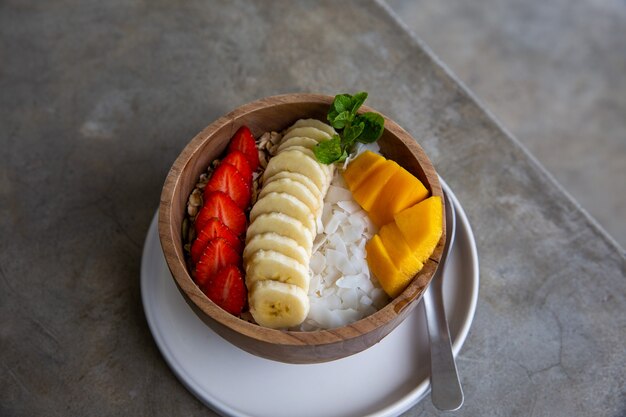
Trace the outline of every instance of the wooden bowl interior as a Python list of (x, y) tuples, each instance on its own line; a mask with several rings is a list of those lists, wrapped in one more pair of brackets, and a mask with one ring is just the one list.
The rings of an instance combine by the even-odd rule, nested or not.
[[(201, 132), (187, 145), (173, 165), (166, 179), (162, 194), (159, 216), (159, 231), (162, 245), (168, 265), (180, 289), (199, 310), (199, 316), (219, 334), (241, 348), (257, 355), (286, 362), (307, 363), (331, 360), (361, 351), (379, 341), (402, 321), (413, 308), (435, 272), (445, 240), (445, 232), (434, 253), (404, 292), (376, 313), (348, 326), (330, 330), (311, 332), (281, 331), (261, 327), (228, 314), (207, 298), (198, 288), (187, 271), (183, 251), (181, 226), (186, 209), (186, 202), (200, 175), (212, 161), (223, 153), (231, 137), (240, 126), (247, 125), (256, 137), (268, 131), (282, 131), (300, 118), (316, 118), (324, 121), (328, 107), (333, 97), (307, 94), (293, 94), (284, 96), (271, 97), (245, 105), (217, 120)], [(443, 195), (435, 170), (420, 146), (396, 123), (386, 118), (384, 132), (379, 142), (382, 154), (398, 163), (422, 181), (432, 195)], [(374, 111), (364, 106), (363, 111)]]

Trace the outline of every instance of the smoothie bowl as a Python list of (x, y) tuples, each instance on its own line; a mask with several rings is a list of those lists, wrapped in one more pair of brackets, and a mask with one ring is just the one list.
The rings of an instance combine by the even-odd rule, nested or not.
[[(214, 331), (237, 347), (258, 356), (287, 363), (319, 363), (352, 355), (375, 345), (403, 321), (416, 306), (438, 267), (446, 237), (442, 190), (432, 163), (411, 136), (393, 121), (379, 115), (383, 127), (375, 144), (354, 146), (335, 163), (328, 163), (326, 151), (342, 153), (343, 148), (325, 146), (320, 153), (318, 143), (350, 137), (350, 123), (329, 122), (335, 105), (334, 117), (344, 109), (329, 95), (291, 94), (265, 98), (242, 106), (212, 123), (192, 139), (175, 161), (164, 183), (159, 210), (159, 234), (166, 261), (179, 290), (195, 313)], [(354, 126), (375, 111), (360, 104), (353, 108)]]

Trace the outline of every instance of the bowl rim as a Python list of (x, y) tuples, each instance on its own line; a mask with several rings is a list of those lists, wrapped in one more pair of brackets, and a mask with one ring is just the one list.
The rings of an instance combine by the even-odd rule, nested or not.
[[(182, 173), (205, 142), (210, 141), (213, 135), (228, 125), (234, 126), (238, 119), (262, 109), (276, 105), (307, 103), (331, 105), (334, 96), (305, 93), (292, 93), (265, 97), (242, 105), (214, 121), (193, 137), (182, 150), (167, 174), (161, 194), (158, 218), (159, 237), (166, 261), (178, 288), (210, 319), (242, 335), (261, 342), (289, 346), (323, 345), (340, 343), (388, 325), (391, 320), (385, 319), (391, 312), (392, 316), (405, 315), (414, 308), (431, 281), (439, 262), (446, 237), (444, 215), (442, 234), (434, 252), (403, 292), (378, 311), (357, 321), (338, 328), (307, 331), (271, 329), (254, 324), (228, 313), (219, 307), (204, 294), (195, 283), (188, 272), (185, 260), (182, 242), (175, 243), (178, 225), (174, 223), (172, 206), (176, 189), (181, 186)], [(359, 112), (375, 111), (383, 116), (385, 121), (385, 129), (402, 141), (416, 158), (428, 181), (431, 196), (440, 196), (444, 206), (443, 192), (438, 176), (429, 158), (419, 144), (402, 127), (382, 113), (368, 106), (363, 105)], [(426, 275), (427, 282), (417, 279)], [(235, 132), (231, 126), (231, 136)], [(389, 331), (399, 324), (397, 322)]]

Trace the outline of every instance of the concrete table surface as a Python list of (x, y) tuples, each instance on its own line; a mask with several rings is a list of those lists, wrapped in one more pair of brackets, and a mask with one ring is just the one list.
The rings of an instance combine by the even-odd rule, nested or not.
[[(473, 98), (402, 26), (383, 3), (355, 1), (185, 2), (0, 1), (0, 378), (0, 416), (66, 415), (215, 415), (184, 388), (162, 359), (145, 322), (140, 298), (139, 267), (143, 239), (158, 203), (161, 184), (176, 155), (196, 132), (237, 105), (268, 95), (299, 91), (327, 93), (368, 90), (368, 103), (394, 119), (416, 137), (464, 205), (475, 232), (480, 260), (480, 297), (473, 327), (457, 361), (467, 400), (457, 416), (622, 416), (626, 414), (626, 258), (622, 250), (566, 195), (548, 174)], [(407, 416), (438, 415), (428, 398), (403, 414)]]

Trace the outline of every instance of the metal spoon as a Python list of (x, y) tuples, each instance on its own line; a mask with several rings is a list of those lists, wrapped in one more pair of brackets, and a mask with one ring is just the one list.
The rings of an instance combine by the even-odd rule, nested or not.
[(445, 262), (453, 244), (456, 224), (455, 211), (452, 203), (444, 190), (446, 222), (446, 230), (447, 238), (437, 271), (423, 297), (423, 305), (425, 310), (430, 341), (431, 361), (431, 399), (435, 407), (443, 411), (453, 411), (458, 409), (463, 405), (464, 397), (452, 350), (448, 324), (445, 313), (443, 301), (443, 288), (442, 284), (445, 267)]

